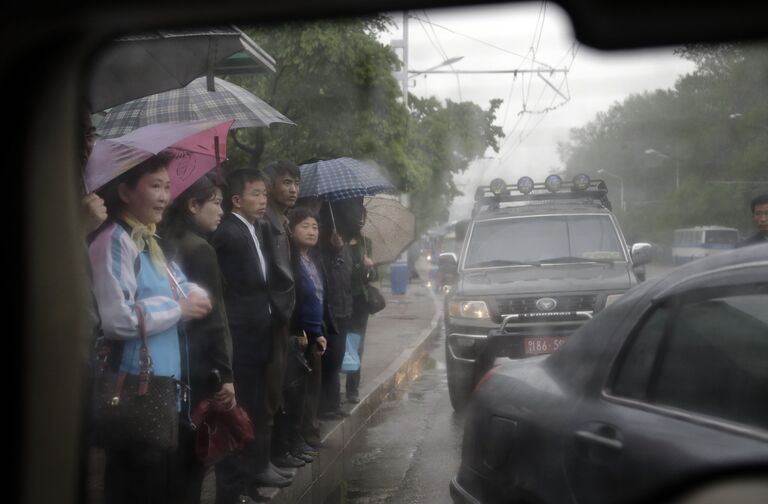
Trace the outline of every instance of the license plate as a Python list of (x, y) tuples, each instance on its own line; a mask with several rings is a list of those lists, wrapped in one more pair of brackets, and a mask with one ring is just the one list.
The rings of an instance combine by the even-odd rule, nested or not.
[(565, 337), (533, 337), (524, 339), (524, 354), (529, 355), (546, 354), (551, 353), (558, 349), (565, 340)]

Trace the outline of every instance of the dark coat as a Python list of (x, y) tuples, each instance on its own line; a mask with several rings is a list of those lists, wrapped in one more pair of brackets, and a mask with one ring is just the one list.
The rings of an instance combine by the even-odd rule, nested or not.
[(275, 314), (281, 323), (289, 322), (294, 309), (295, 300), (293, 271), (291, 261), (291, 246), (290, 237), (285, 217), (269, 206), (263, 224), (266, 248), (269, 256), (269, 285)]
[(209, 294), (213, 309), (211, 313), (202, 319), (189, 321), (185, 324), (189, 347), (189, 377), (192, 390), (193, 404), (215, 393), (214, 386), (210, 379), (210, 374), (213, 369), (219, 370), (222, 384), (233, 382), (232, 367), (232, 343), (224, 300), (223, 281), (215, 250), (203, 237), (191, 231), (183, 230), (168, 238), (173, 243), (176, 253), (175, 260), (189, 280), (204, 288)]
[[(211, 243), (216, 251), (224, 283), (224, 297), (233, 343), (233, 366), (265, 366), (271, 359), (272, 345), (270, 307), (271, 303), (268, 285), (264, 279), (257, 251), (248, 227), (237, 217), (231, 213), (226, 215), (212, 236)], [(269, 260), (262, 236), (257, 235), (267, 265)], [(256, 225), (256, 232), (260, 233), (260, 226)]]
[[(302, 334), (302, 301), (304, 297), (304, 292), (301, 280), (302, 276), (299, 251), (292, 247), (292, 266), (293, 276), (296, 280), (295, 285), (296, 304), (291, 321), (291, 333), (298, 336)], [(318, 253), (312, 255), (316, 265), (320, 268), (323, 279), (324, 289), (325, 294), (323, 311), (324, 315), (325, 336), (329, 333), (338, 334), (337, 325), (329, 307), (328, 292), (328, 282), (326, 272)], [(312, 342), (310, 337), (310, 344)]]
[(768, 243), (768, 240), (762, 233), (758, 232), (750, 237), (742, 241), (737, 247), (743, 247), (757, 244)]

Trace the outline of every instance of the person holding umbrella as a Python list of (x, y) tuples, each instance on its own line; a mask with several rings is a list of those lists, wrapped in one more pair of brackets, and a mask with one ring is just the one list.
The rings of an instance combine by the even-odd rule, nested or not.
[[(327, 335), (328, 344), (322, 359), (322, 387), (318, 417), (327, 420), (340, 419), (349, 415), (341, 407), (340, 382), (340, 373), (346, 348), (346, 337), (352, 312), (353, 299), (351, 290), (352, 272), (352, 259), (348, 243), (344, 239), (345, 231), (337, 228), (335, 215), (343, 215), (337, 202), (322, 205), (320, 213), (319, 245), (324, 267), (327, 273), (328, 288), (327, 293), (330, 310), (338, 331)], [(343, 226), (344, 219), (337, 223)]]
[[(170, 181), (167, 169), (174, 158), (164, 152), (151, 156), (107, 183), (99, 192), (106, 204), (109, 220), (99, 231), (89, 246), (89, 254), (93, 277), (92, 282), (102, 331), (106, 339), (119, 342), (122, 349), (119, 367), (122, 372), (138, 374), (140, 368), (139, 309), (144, 313), (144, 322), (155, 376), (182, 377), (182, 349), (179, 343), (179, 321), (204, 318), (212, 309), (207, 293), (197, 285), (187, 282), (186, 277), (174, 263), (167, 261), (154, 232), (170, 199)], [(141, 445), (107, 449), (104, 481), (105, 503), (167, 502), (170, 488), (167, 476), (174, 454)]]
[[(168, 209), (163, 224), (163, 235), (169, 242), (176, 255), (176, 260), (189, 279), (204, 288), (210, 294), (213, 310), (206, 317), (188, 322), (186, 326), (189, 356), (190, 410), (194, 411), (203, 400), (211, 398), (219, 410), (230, 410), (236, 406), (232, 367), (232, 344), (223, 297), (223, 282), (215, 250), (206, 239), (217, 229), (222, 217), (222, 185), (212, 172), (199, 179), (173, 201)], [(174, 488), (174, 503), (199, 503), (206, 468), (198, 459), (195, 452), (196, 431), (189, 429), (180, 429), (180, 439), (177, 459), (172, 476)]]
[[(372, 243), (370, 239), (362, 235), (361, 231), (366, 221), (366, 209), (361, 198), (350, 199), (349, 210), (345, 212), (349, 234), (348, 240), (353, 263), (351, 291), (353, 298), (353, 306), (350, 324), (350, 331), (360, 335), (358, 352), (361, 362), (364, 348), (365, 335), (369, 316), (368, 291), (368, 283), (375, 280), (377, 272), (370, 257), (372, 247)], [(351, 403), (359, 403), (359, 389), (361, 368), (356, 371), (347, 373), (345, 385), (346, 393), (346, 400)]]

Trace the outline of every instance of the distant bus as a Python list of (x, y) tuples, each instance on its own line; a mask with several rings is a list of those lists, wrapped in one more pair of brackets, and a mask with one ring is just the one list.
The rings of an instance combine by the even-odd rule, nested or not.
[(681, 264), (726, 250), (736, 248), (739, 241), (739, 233), (737, 229), (717, 226), (703, 226), (675, 230), (672, 252), (673, 264)]

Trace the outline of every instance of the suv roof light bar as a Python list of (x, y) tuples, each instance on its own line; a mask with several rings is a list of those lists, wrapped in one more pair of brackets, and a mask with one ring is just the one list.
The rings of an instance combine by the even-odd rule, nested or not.
[(490, 186), (479, 186), (475, 192), (475, 207), (473, 213), (475, 213), (484, 207), (498, 208), (500, 203), (513, 202), (554, 201), (579, 201), (592, 200), (611, 210), (611, 204), (607, 197), (608, 191), (606, 183), (600, 179), (569, 181), (562, 181), (559, 185), (557, 192), (553, 192), (546, 183), (533, 183), (531, 188), (528, 177), (526, 181), (525, 188), (528, 192), (520, 194), (516, 186), (507, 186), (500, 191), (500, 184), (496, 184), (493, 191)]

